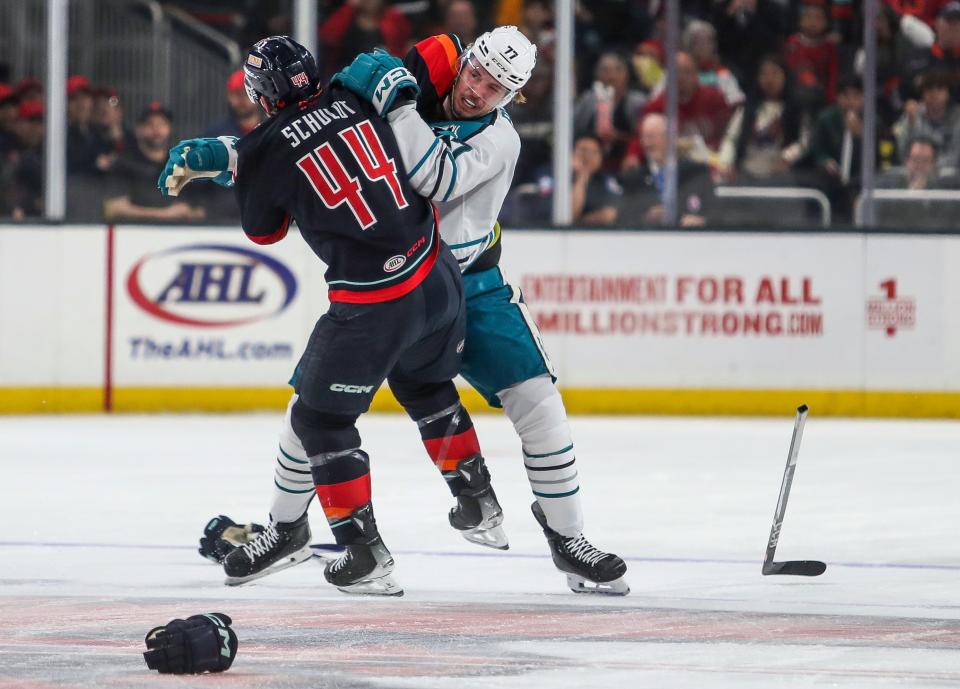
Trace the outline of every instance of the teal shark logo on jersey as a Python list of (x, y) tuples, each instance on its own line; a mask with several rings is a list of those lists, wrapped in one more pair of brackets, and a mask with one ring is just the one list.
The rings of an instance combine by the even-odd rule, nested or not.
[(431, 125), (436, 135), (462, 142), (466, 141), (477, 134), (492, 123), (496, 116), (496, 110), (479, 118), (467, 120), (446, 121), (436, 122)]

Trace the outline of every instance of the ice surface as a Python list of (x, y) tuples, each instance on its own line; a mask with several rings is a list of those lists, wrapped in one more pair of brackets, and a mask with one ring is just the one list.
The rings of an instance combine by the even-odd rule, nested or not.
[[(207, 519), (221, 512), (242, 521), (266, 519), (280, 415), (62, 416), (0, 417), (0, 689), (187, 687), (478, 689), (545, 688), (960, 687), (960, 555), (957, 544), (960, 423), (944, 422), (846, 421), (818, 419), (814, 408), (807, 425), (777, 559), (824, 559), (829, 569), (819, 578), (761, 577), (760, 564), (792, 431), (792, 418), (772, 419), (573, 418), (589, 539), (627, 557), (632, 594), (624, 599), (573, 595), (553, 567), (529, 509), (531, 498), (513, 431), (500, 415), (474, 419), (505, 513), (511, 549), (503, 554), (467, 543), (446, 524), (451, 497), (421, 448), (415, 427), (403, 416), (368, 416), (360, 421), (365, 447), (371, 455), (375, 505), (381, 532), (397, 559), (396, 577), (407, 592), (402, 599), (350, 598), (325, 584), (319, 564), (310, 562), (243, 588), (225, 588), (220, 569), (197, 556), (194, 546)], [(234, 668), (221, 676), (162, 677), (147, 670), (140, 653), (146, 631), (171, 619), (211, 610), (229, 613), (241, 642)], [(313, 510), (314, 541), (330, 540), (319, 511)]]

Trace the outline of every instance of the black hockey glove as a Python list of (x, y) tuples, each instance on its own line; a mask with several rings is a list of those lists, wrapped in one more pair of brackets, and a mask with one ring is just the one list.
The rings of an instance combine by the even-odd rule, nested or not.
[(145, 642), (148, 649), (143, 655), (149, 668), (163, 674), (197, 674), (207, 672), (222, 672), (230, 667), (237, 652), (238, 638), (230, 626), (232, 619), (224, 613), (211, 613), (203, 615), (194, 615), (185, 620), (175, 619), (163, 626), (154, 628), (146, 635)]
[(202, 556), (221, 565), (227, 554), (237, 547), (253, 540), (258, 534), (264, 530), (264, 526), (254, 523), (238, 525), (225, 515), (219, 515), (208, 522), (204, 530), (204, 535), (200, 538), (198, 551)]

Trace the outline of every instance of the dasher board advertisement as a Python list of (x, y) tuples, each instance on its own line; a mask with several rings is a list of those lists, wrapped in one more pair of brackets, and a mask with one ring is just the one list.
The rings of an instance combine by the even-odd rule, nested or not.
[(322, 266), (294, 232), (282, 241), (270, 246), (256, 246), (240, 232), (199, 228), (179, 229), (124, 227), (116, 230), (114, 256), (114, 386), (280, 386), (291, 374), (314, 322), (326, 307)]

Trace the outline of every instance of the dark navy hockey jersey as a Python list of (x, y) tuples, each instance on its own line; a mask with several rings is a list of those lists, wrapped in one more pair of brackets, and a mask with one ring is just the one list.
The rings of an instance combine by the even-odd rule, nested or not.
[(292, 217), (306, 242), (328, 267), (325, 275), (332, 302), (369, 303), (393, 300), (413, 290), (431, 270), (441, 245), (435, 208), (411, 188), (391, 128), (369, 105), (341, 87), (334, 86), (298, 106), (287, 106), (237, 142), (236, 187), (244, 232), (255, 242), (266, 245), (283, 239)]

